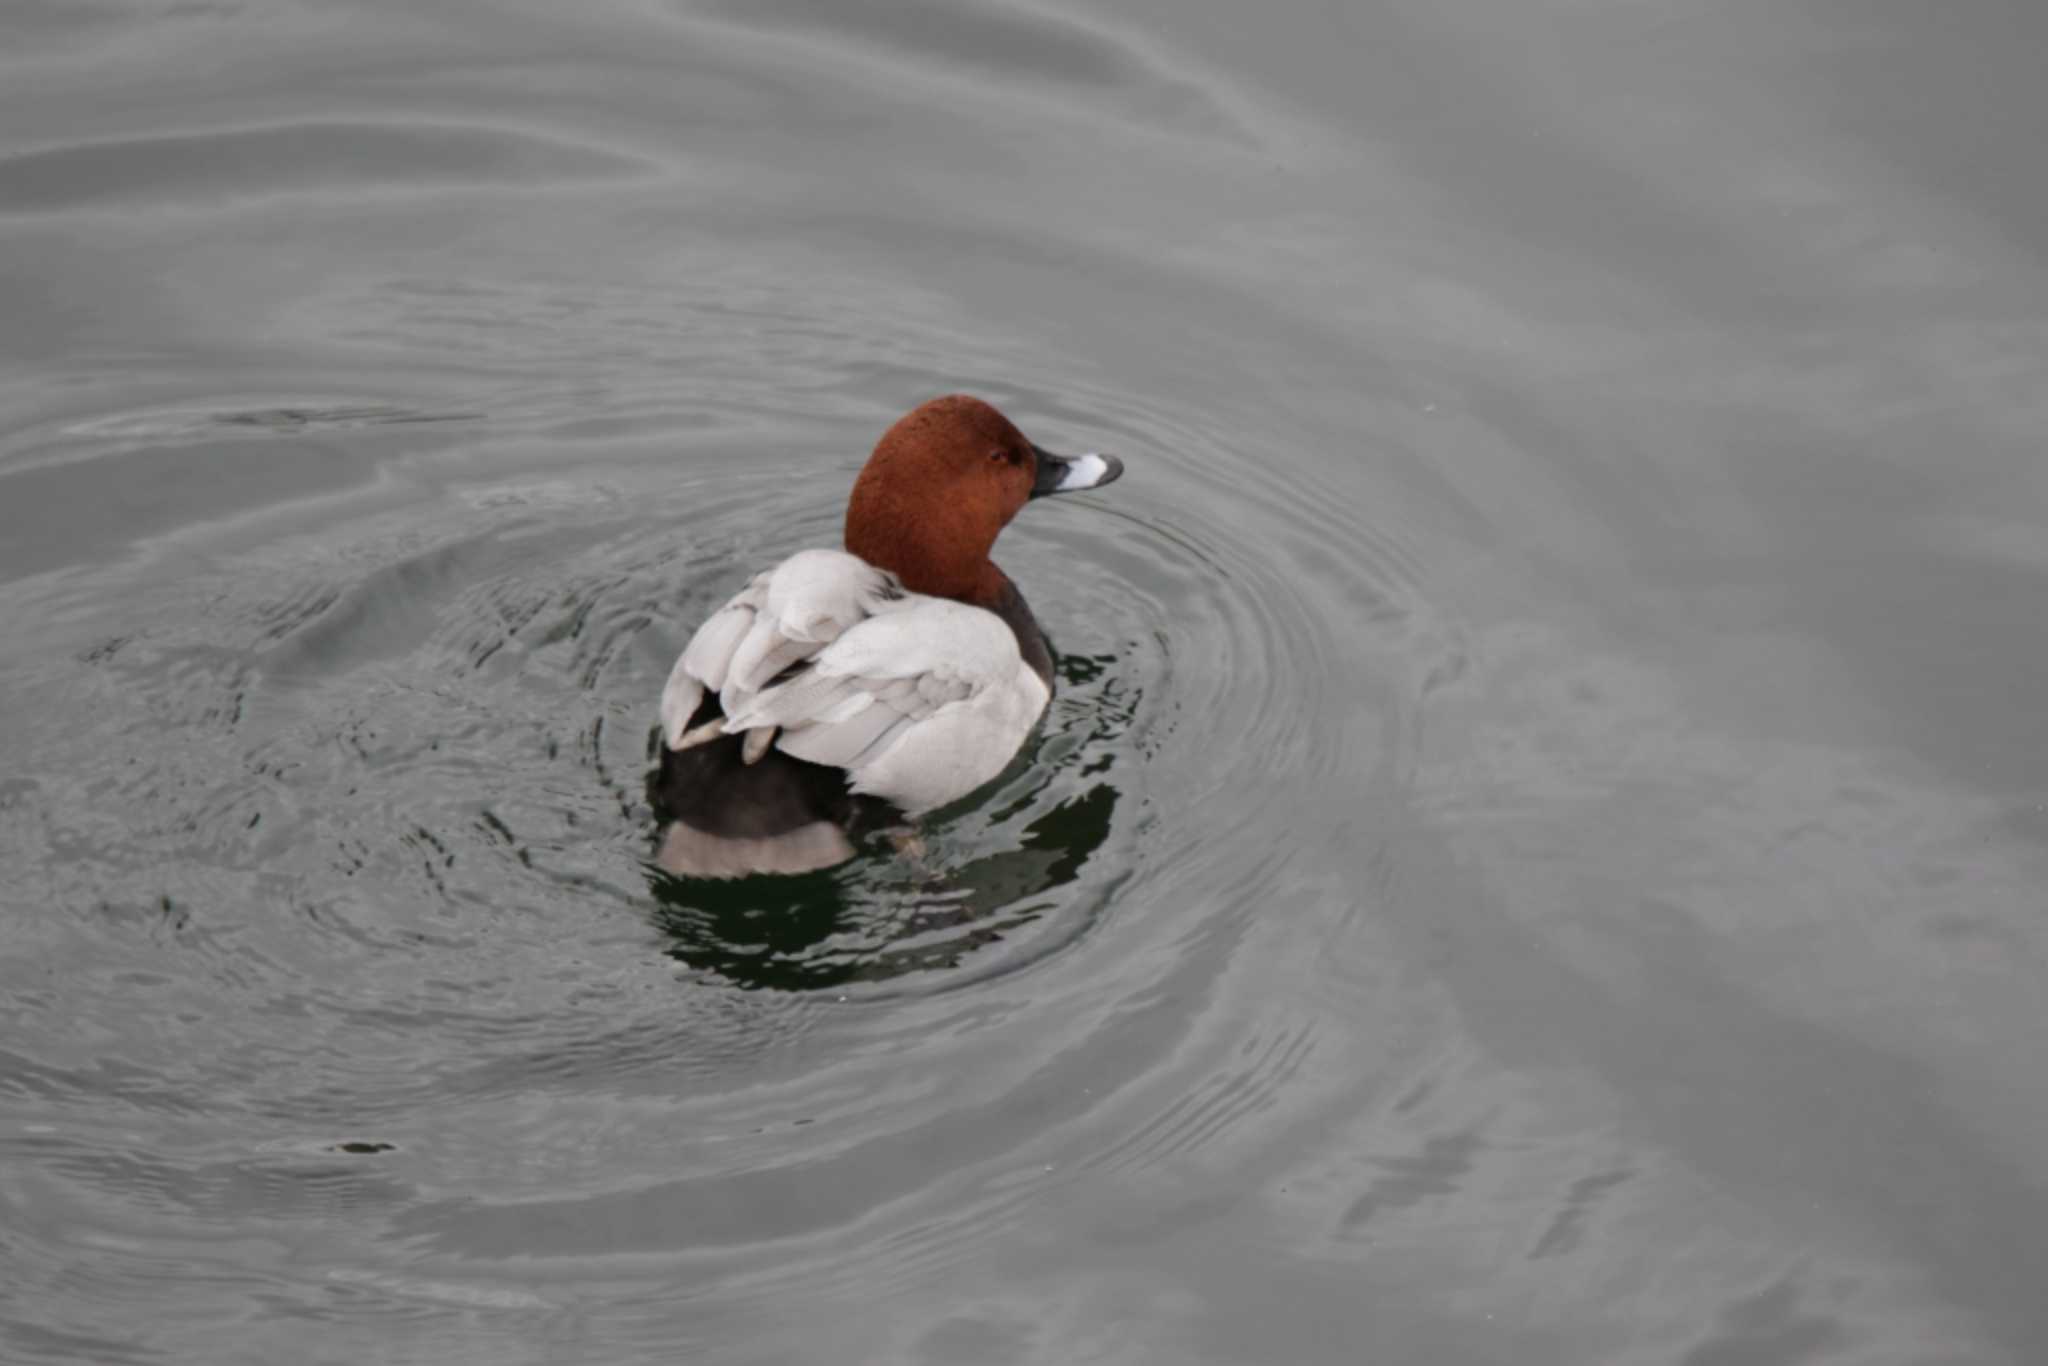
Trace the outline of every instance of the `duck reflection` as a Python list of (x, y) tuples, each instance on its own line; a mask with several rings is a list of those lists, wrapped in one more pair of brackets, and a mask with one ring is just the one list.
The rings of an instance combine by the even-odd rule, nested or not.
[(1105, 782), (1045, 812), (1025, 827), (1016, 846), (945, 868), (920, 870), (916, 853), (899, 857), (887, 833), (870, 834), (863, 842), (862, 857), (841, 867), (794, 876), (757, 876), (723, 880), (679, 877), (660, 867), (659, 852), (647, 868), (656, 924), (669, 937), (669, 956), (745, 988), (798, 991), (885, 980), (920, 971), (955, 967), (978, 949), (1038, 919), (1056, 906), (1046, 895), (1075, 881), (1084, 865), (1109, 837), (1119, 793)]

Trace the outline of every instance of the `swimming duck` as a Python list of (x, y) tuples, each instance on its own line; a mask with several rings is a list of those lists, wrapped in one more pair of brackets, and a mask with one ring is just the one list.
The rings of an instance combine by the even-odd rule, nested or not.
[(678, 658), (661, 696), (660, 767), (650, 780), (650, 801), (667, 823), (656, 861), (671, 874), (708, 877), (811, 871), (852, 857), (851, 832), (946, 805), (990, 781), (1007, 766), (1051, 701), (1054, 680), (1051, 648), (1016, 585), (988, 557), (997, 536), (1029, 499), (1105, 486), (1123, 473), (1114, 455), (1056, 455), (1033, 444), (993, 405), (954, 394), (921, 404), (885, 432), (855, 481), (846, 512), (843, 550), (803, 549), (756, 577), (698, 628)]

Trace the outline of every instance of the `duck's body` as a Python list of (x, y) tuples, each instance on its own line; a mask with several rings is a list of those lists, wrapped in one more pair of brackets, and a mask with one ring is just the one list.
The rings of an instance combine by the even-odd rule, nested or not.
[(988, 404), (957, 396), (924, 405), (890, 429), (864, 469), (847, 512), (847, 550), (804, 549), (756, 577), (696, 631), (671, 672), (661, 703), (662, 755), (650, 796), (668, 822), (659, 861), (673, 873), (700, 876), (803, 871), (838, 863), (853, 853), (850, 835), (878, 816), (919, 814), (961, 798), (993, 779), (1013, 758), (1051, 700), (1052, 654), (1020, 591), (986, 556), (996, 534), (1026, 498), (1107, 484), (1122, 468), (1111, 456), (1058, 457), (1037, 449)]

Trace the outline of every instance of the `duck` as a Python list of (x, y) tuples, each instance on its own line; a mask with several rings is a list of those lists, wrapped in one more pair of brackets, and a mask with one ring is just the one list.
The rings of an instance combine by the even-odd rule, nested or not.
[(846, 507), (842, 549), (801, 549), (757, 575), (696, 628), (669, 673), (660, 698), (658, 766), (649, 778), (649, 801), (662, 823), (655, 863), (674, 877), (720, 878), (814, 872), (852, 859), (859, 835), (912, 820), (969, 795), (1004, 772), (1048, 708), (1055, 686), (1053, 650), (1016, 583), (989, 558), (997, 537), (1028, 501), (1105, 487), (1123, 474), (1122, 460), (1101, 452), (1062, 456), (1036, 445), (993, 405), (971, 395), (953, 394), (923, 402), (887, 428), (855, 479)]

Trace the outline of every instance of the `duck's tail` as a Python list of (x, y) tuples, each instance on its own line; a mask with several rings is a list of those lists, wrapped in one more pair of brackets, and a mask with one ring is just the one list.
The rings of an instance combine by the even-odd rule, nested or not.
[(659, 743), (659, 767), (649, 775), (648, 800), (664, 823), (654, 861), (667, 872), (684, 877), (728, 878), (760, 873), (791, 874), (819, 870), (847, 860), (857, 851), (847, 832), (863, 815), (863, 800), (851, 794), (843, 770), (804, 761), (753, 741), (773, 731), (760, 729), (739, 734), (720, 734), (722, 716), (716, 696), (706, 696), (690, 719), (689, 742), (678, 749)]

